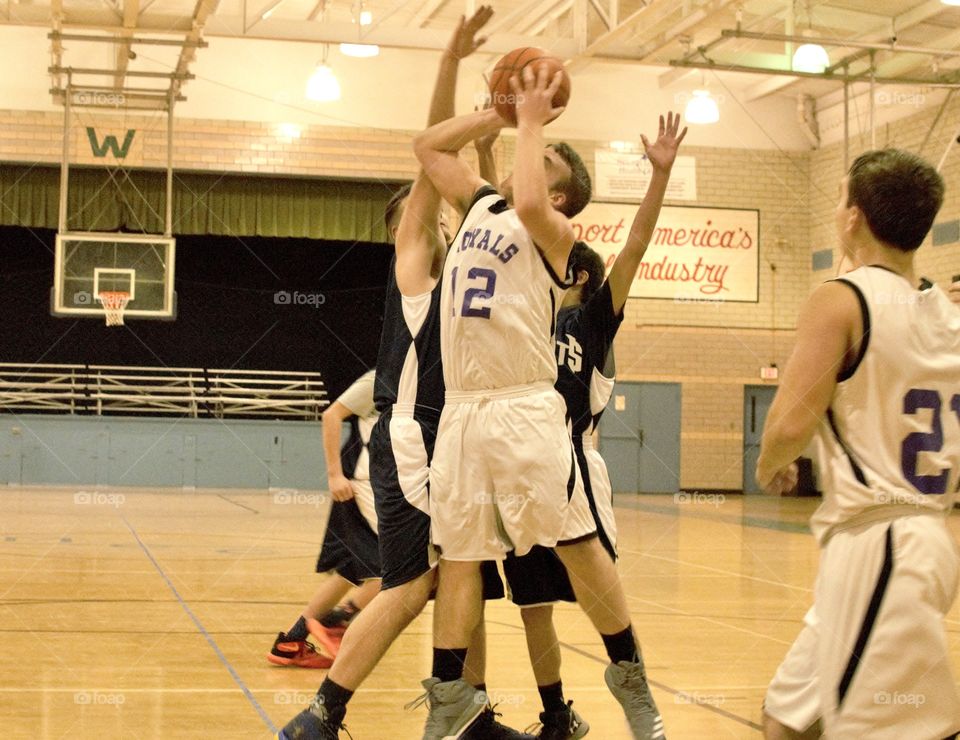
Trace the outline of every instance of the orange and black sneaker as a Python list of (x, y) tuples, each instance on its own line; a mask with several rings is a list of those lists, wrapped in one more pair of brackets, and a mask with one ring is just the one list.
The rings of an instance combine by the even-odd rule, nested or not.
[(306, 618), (306, 624), (311, 636), (318, 642), (325, 652), (335, 658), (339, 651), (345, 629), (342, 627), (326, 627), (318, 620), (311, 618)]
[(289, 640), (283, 632), (279, 633), (267, 658), (270, 662), (276, 665), (301, 667), (315, 669), (329, 669), (333, 663), (333, 659), (318, 652), (314, 645), (305, 640), (301, 641)]

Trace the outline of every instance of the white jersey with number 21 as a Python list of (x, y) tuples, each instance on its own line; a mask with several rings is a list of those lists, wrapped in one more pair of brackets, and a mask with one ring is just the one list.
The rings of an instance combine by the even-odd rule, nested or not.
[(846, 274), (840, 280), (855, 288), (861, 303), (865, 326), (860, 356), (851, 372), (840, 377), (824, 423), (819, 427), (811, 447), (824, 500), (810, 522), (814, 533), (822, 543), (837, 529), (888, 516), (894, 506), (900, 514), (950, 512), (960, 483), (960, 312), (937, 286), (919, 290), (901, 276), (881, 267), (865, 266)]

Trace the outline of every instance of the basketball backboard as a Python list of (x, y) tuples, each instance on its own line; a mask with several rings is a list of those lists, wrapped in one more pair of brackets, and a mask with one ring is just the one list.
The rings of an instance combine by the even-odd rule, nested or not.
[(96, 297), (105, 291), (121, 291), (131, 294), (124, 315), (129, 318), (171, 319), (175, 317), (174, 269), (176, 239), (149, 235), (93, 233), (60, 233), (56, 239), (54, 287), (52, 293), (52, 313), (57, 316), (80, 316), (103, 317), (106, 310)]

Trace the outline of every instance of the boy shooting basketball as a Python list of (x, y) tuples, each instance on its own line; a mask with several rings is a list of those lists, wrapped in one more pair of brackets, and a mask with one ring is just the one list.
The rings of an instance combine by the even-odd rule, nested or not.
[(481, 592), (480, 561), (504, 558), (509, 550), (523, 556), (535, 545), (555, 548), (572, 575), (578, 601), (602, 636), (611, 661), (606, 681), (626, 712), (635, 738), (663, 738), (662, 722), (649, 690), (624, 595), (613, 562), (601, 546), (577, 470), (562, 399), (553, 388), (557, 375), (554, 342), (557, 310), (570, 283), (566, 280), (574, 236), (569, 219), (589, 203), (591, 183), (582, 161), (569, 146), (543, 147), (543, 125), (560, 113), (551, 103), (563, 76), (548, 80), (543, 68), (536, 77), (528, 65), (522, 81), (513, 79), (518, 123), (516, 170), (496, 191), (470, 170), (457, 154), (468, 141), (494, 133), (505, 125), (493, 109), (462, 116), (432, 127), (417, 137), (414, 147), (424, 169), (444, 199), (459, 206), (467, 215), (445, 261), (441, 313), (441, 345), (446, 393), (431, 476), (431, 510), (434, 538), (442, 553), (434, 626), (434, 661), (432, 675), (425, 683), (431, 708), (424, 739), (458, 738), (477, 715), (477, 692), (462, 678), (471, 634), (480, 620)]
[(770, 685), (765, 699), (765, 731), (768, 738), (826, 737), (847, 738), (948, 738), (960, 731), (960, 702), (951, 670), (942, 620), (955, 598), (960, 569), (956, 547), (946, 525), (960, 479), (960, 314), (939, 288), (916, 277), (913, 259), (943, 202), (944, 180), (927, 162), (907, 152), (891, 149), (861, 154), (841, 183), (835, 223), (845, 254), (856, 268), (816, 289), (800, 313), (795, 347), (767, 419), (757, 471), (758, 483), (773, 494), (790, 488), (796, 479), (795, 459), (811, 444), (825, 498), (810, 522), (822, 550), (813, 603), (801, 632)]
[[(287, 740), (332, 740), (338, 737), (350, 699), (402, 631), (422, 611), (435, 584), (436, 557), (430, 538), (428, 474), (444, 392), (439, 343), (439, 275), (448, 239), (442, 219), (440, 197), (427, 178), (419, 175), (411, 190), (400, 191), (387, 207), (386, 224), (396, 243), (396, 256), (388, 282), (383, 333), (381, 339), (375, 397), (381, 414), (371, 440), (371, 474), (378, 517), (383, 580), (383, 588), (347, 631), (339, 655), (311, 706), (292, 719), (280, 733)], [(458, 63), (484, 42), (475, 36), (493, 14), (488, 6), (481, 6), (470, 20), (462, 19), (443, 58), (430, 111), (430, 123), (452, 116)], [(479, 715), (466, 736), (476, 740), (532, 740), (500, 724), (485, 701), (477, 705)], [(466, 674), (479, 692), (484, 688), (485, 634), (481, 624), (471, 634), (472, 657)], [(495, 568), (485, 568), (485, 598), (503, 598), (503, 588)]]

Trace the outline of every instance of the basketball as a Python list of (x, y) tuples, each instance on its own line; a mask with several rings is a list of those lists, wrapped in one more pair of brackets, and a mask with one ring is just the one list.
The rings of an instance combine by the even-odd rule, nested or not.
[(555, 107), (565, 106), (569, 101), (571, 89), (571, 81), (561, 60), (540, 47), (524, 47), (513, 50), (500, 59), (494, 69), (490, 79), (490, 92), (494, 108), (502, 118), (514, 125), (517, 124), (515, 105), (515, 94), (510, 84), (511, 77), (515, 74), (520, 75), (525, 67), (533, 62), (535, 71), (542, 66), (546, 66), (551, 77), (558, 71), (563, 72), (563, 78), (552, 102)]

